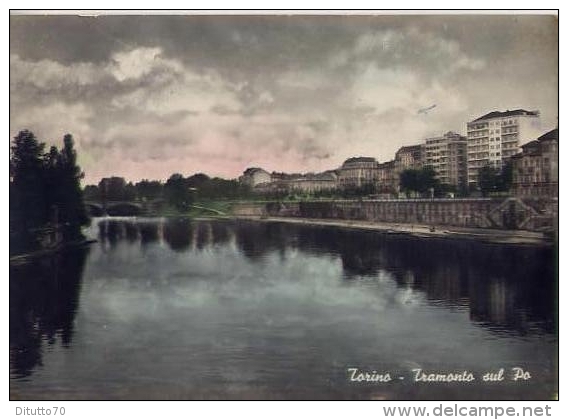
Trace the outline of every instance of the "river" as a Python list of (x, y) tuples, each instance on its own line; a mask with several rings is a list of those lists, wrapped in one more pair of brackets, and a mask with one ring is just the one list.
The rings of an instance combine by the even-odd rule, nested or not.
[[(94, 219), (86, 234), (99, 241), (86, 248), (69, 250), (53, 257), (10, 268), (10, 395), (12, 399), (545, 399), (557, 398), (557, 291), (554, 248), (488, 244), (470, 240), (426, 239), (338, 228), (252, 221), (121, 218)], [(446, 381), (416, 381), (419, 375), (437, 374)], [(483, 381), (485, 375), (492, 372), (497, 379), (502, 368), (501, 380)], [(514, 368), (522, 368), (523, 378), (513, 379)], [(472, 374), (474, 381), (458, 380)], [(365, 372), (369, 381), (358, 381)]]

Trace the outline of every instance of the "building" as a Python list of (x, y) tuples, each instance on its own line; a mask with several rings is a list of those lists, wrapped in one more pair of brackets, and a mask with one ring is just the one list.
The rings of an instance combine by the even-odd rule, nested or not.
[(399, 173), (407, 169), (420, 169), (423, 164), (423, 145), (413, 145), (411, 146), (403, 146), (396, 152), (395, 157), (395, 166), (398, 173)]
[(513, 173), (512, 189), (514, 194), (521, 197), (558, 197), (558, 128), (557, 128), (522, 146), (522, 152), (515, 155), (511, 158)]
[(252, 168), (247, 168), (239, 179), (240, 182), (253, 188), (257, 185), (265, 183), (270, 183), (272, 180), (271, 174), (261, 168), (254, 167)]
[(424, 152), (423, 161), (425, 166), (431, 166), (436, 173), (437, 178), (441, 184), (444, 184), (457, 186), (467, 184), (467, 138), (456, 133), (449, 131), (442, 136), (430, 138), (427, 138), (424, 147)]
[(317, 174), (308, 174), (298, 177), (292, 178), (286, 181), (289, 191), (296, 191), (306, 193), (313, 193), (323, 191), (329, 191), (337, 189), (338, 185), (338, 177), (335, 171), (327, 171)]
[(378, 177), (378, 163), (376, 159), (371, 157), (353, 157), (346, 160), (338, 171), (338, 185), (340, 188), (357, 187), (361, 187), (367, 184), (376, 184)]
[(399, 175), (396, 171), (396, 163), (395, 159), (390, 161), (384, 162), (378, 165), (378, 174), (377, 178), (378, 190), (379, 193), (384, 193), (393, 194), (398, 192), (399, 188)]
[(412, 145), (410, 146), (403, 146), (395, 153), (394, 166), (394, 172), (390, 173), (390, 166), (388, 165), (382, 167), (381, 180), (381, 185), (386, 185), (394, 191), (398, 191), (400, 175), (403, 171), (410, 169), (418, 169), (422, 168), (423, 154), (423, 145)]
[(270, 180), (266, 177), (264, 172), (254, 170), (246, 176), (255, 180), (253, 181), (249, 179), (245, 181), (252, 186), (254, 192), (268, 194), (285, 194), (294, 192), (307, 193), (313, 193), (321, 191), (329, 191), (337, 189), (338, 185), (338, 177), (335, 171), (331, 170), (315, 174), (314, 173), (302, 174), (298, 173), (290, 174), (279, 172), (273, 172), (270, 176)]
[(477, 186), (479, 169), (486, 165), (491, 165), (497, 168), (501, 168), (504, 161), (520, 151), (519, 146), (533, 139), (540, 129), (540, 117), (538, 111), (527, 111), (523, 109), (501, 112), (493, 111), (467, 123), (468, 159), (468, 184)]

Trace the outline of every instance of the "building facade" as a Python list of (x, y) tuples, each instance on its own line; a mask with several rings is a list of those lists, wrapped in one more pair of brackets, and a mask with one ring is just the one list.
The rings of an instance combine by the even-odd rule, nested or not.
[(259, 184), (269, 183), (272, 181), (272, 177), (270, 173), (261, 168), (255, 168), (247, 168), (239, 179), (240, 182), (252, 188)]
[(477, 186), (479, 169), (488, 164), (500, 169), (505, 161), (520, 151), (520, 146), (534, 138), (540, 130), (540, 117), (538, 111), (527, 111), (523, 109), (502, 112), (493, 111), (467, 123), (468, 159), (468, 184)]
[(399, 187), (400, 182), (399, 175), (396, 171), (396, 163), (395, 159), (390, 161), (384, 162), (378, 165), (378, 176), (377, 178), (378, 192), (388, 194), (393, 194), (398, 193)]
[(327, 171), (317, 174), (307, 174), (303, 176), (293, 178), (287, 181), (289, 191), (296, 191), (304, 193), (313, 193), (323, 191), (330, 191), (335, 190), (338, 186), (338, 177), (335, 171)]
[(395, 157), (395, 165), (397, 172), (401, 172), (407, 169), (420, 169), (423, 164), (423, 145), (413, 145), (411, 146), (403, 146), (396, 152)]
[(424, 165), (432, 167), (436, 173), (436, 176), (440, 183), (444, 184), (457, 186), (467, 184), (467, 138), (456, 133), (450, 131), (441, 136), (426, 139), (424, 146)]
[(558, 197), (558, 129), (554, 129), (541, 136), (536, 140), (530, 142), (522, 146), (522, 152), (516, 155), (511, 158), (513, 173), (512, 189), (515, 196), (536, 198), (545, 197)]
[(354, 157), (346, 160), (338, 171), (338, 185), (340, 188), (359, 187), (368, 184), (376, 184), (378, 177), (378, 163), (376, 159), (371, 157)]

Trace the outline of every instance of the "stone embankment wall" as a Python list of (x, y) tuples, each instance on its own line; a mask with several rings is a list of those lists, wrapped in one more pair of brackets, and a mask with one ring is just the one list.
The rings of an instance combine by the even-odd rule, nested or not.
[(291, 203), (286, 202), (236, 203), (232, 209), (236, 216), (271, 217), (293, 217), (327, 219), (361, 220), (388, 223), (405, 223), (427, 225), (440, 225), (475, 228), (519, 229), (536, 231), (557, 229), (558, 200), (523, 200), (516, 198), (495, 199), (489, 198), (473, 199), (396, 200), (353, 200), (315, 201)]

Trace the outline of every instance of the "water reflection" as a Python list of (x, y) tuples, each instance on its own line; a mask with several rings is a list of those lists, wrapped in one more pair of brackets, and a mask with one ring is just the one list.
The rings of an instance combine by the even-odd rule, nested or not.
[(10, 359), (11, 373), (17, 377), (30, 375), (36, 366), (42, 364), (42, 355), (46, 348), (58, 345), (65, 347), (70, 346), (73, 335), (73, 322), (77, 309), (82, 275), (87, 253), (87, 249), (78, 249), (73, 251), (62, 253), (50, 258), (41, 259), (25, 265), (10, 267)]
[[(556, 339), (555, 253), (553, 249), (485, 244), (472, 241), (426, 240), (345, 229), (238, 221), (192, 221), (185, 219), (105, 219), (94, 222), (89, 233), (100, 241), (91, 248), (84, 275), (85, 251), (31, 266), (10, 268), (10, 349), (12, 378), (33, 377), (34, 372), (45, 370), (34, 386), (78, 387), (72, 379), (51, 378), (48, 366), (42, 367), (42, 353), (58, 341), (78, 353), (61, 368), (74, 371), (87, 364), (91, 369), (79, 385), (113, 382), (117, 388), (104, 387), (110, 398), (132, 398), (132, 380), (146, 384), (139, 398), (160, 398), (177, 388), (180, 398), (257, 398), (256, 391), (263, 389), (263, 397), (370, 398), (369, 389), (345, 388), (345, 367), (357, 362), (361, 368), (428, 366), (429, 361), (454, 368), (467, 364), (483, 369), (495, 360), (534, 363), (544, 372), (532, 385), (547, 397), (555, 390), (554, 354)], [(431, 389), (391, 387), (384, 398), (492, 398), (493, 390), (463, 393), (454, 387), (436, 395)], [(170, 387), (149, 390), (146, 380), (171, 382)], [(516, 388), (507, 397), (534, 396), (535, 392)], [(82, 337), (71, 342), (76, 312)]]
[(203, 250), (208, 247), (222, 245), (234, 238), (237, 246), (247, 258), (258, 261), (268, 254), (276, 252), (283, 256), (289, 248), (312, 254), (324, 253), (341, 257), (345, 281), (352, 281), (384, 271), (389, 272), (400, 286), (423, 292), (433, 305), (463, 308), (469, 310), (471, 320), (496, 331), (525, 334), (531, 329), (554, 332), (556, 327), (555, 320), (554, 272), (555, 262), (554, 251), (549, 248), (488, 244), (472, 241), (425, 240), (395, 235), (382, 235), (345, 229), (336, 229), (291, 225), (281, 223), (227, 222), (208, 221), (196, 223), (186, 219), (164, 219), (157, 223), (153, 221), (140, 222), (107, 219), (98, 223), (99, 239), (112, 245), (123, 239), (143, 245), (163, 241), (174, 251), (181, 252), (191, 249)]

